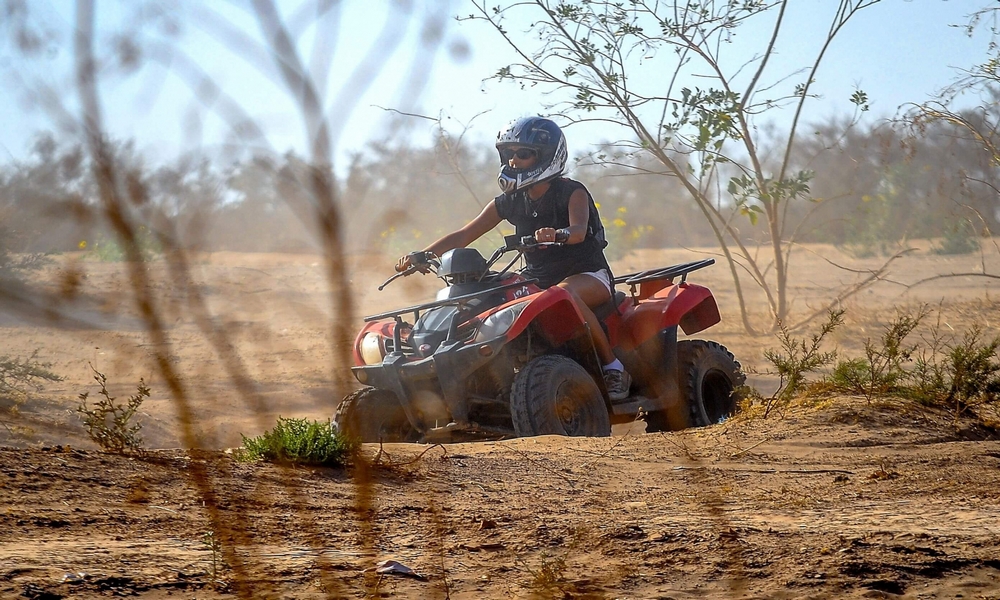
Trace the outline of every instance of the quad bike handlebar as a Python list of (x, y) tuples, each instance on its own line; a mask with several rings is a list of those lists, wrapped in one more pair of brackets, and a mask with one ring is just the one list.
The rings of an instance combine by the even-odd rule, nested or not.
[(404, 314), (415, 313), (419, 315), (420, 312), (439, 307), (452, 305), (462, 307), (469, 301), (483, 297), (483, 296), (531, 284), (537, 283), (538, 279), (533, 279), (520, 280), (494, 287), (484, 291), (475, 292), (461, 296), (435, 301), (377, 314), (364, 317), (364, 322), (369, 322), (392, 317), (397, 317)]
[(408, 255), (411, 260), (411, 265), (404, 270), (396, 273), (381, 284), (377, 289), (381, 291), (390, 283), (398, 278), (408, 276), (418, 271), (425, 273), (436, 269), (440, 267), (439, 257), (432, 252), (424, 251), (412, 252)]
[[(565, 245), (563, 241), (543, 242), (537, 242), (533, 236), (525, 236), (509, 235), (504, 237), (504, 245), (497, 249), (486, 263), (488, 270), (500, 257), (509, 252), (518, 252), (518, 256), (507, 265), (500, 273), (506, 272), (513, 264), (521, 254), (549, 247), (556, 247)], [(441, 265), (439, 257), (432, 252), (424, 251), (410, 252), (411, 265), (403, 271), (395, 273), (380, 285), (377, 289), (381, 291), (390, 283), (401, 277), (406, 277), (418, 271), (423, 273), (436, 272)]]

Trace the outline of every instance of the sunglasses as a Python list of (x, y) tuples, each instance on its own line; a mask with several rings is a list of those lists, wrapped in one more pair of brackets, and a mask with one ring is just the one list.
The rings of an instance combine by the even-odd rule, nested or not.
[(537, 156), (536, 150), (529, 148), (520, 148), (511, 152), (511, 157), (515, 157), (521, 160), (527, 160), (533, 158)]

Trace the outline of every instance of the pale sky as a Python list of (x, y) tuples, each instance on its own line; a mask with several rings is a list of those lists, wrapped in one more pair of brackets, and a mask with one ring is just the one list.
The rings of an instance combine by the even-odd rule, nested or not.
[[(318, 55), (332, 55), (326, 103), (334, 122), (345, 124), (335, 154), (340, 165), (349, 153), (362, 150), (369, 141), (387, 137), (388, 108), (442, 117), (453, 131), (468, 123), (471, 138), (489, 145), (497, 129), (512, 118), (541, 111), (539, 90), (520, 91), (513, 85), (482, 81), (514, 57), (494, 30), (480, 22), (456, 21), (453, 15), (475, 12), (465, 0), (342, 0), (318, 27), (306, 28), (298, 48), (307, 61), (312, 60), (317, 29), (323, 33)], [(807, 108), (809, 120), (852, 111), (848, 99), (856, 87), (865, 90), (870, 100), (869, 119), (892, 116), (902, 103), (923, 101), (956, 77), (956, 68), (967, 67), (986, 56), (986, 31), (971, 40), (960, 27), (970, 12), (988, 4), (986, 0), (884, 0), (854, 17), (828, 52), (813, 90), (824, 97)], [(236, 29), (259, 41), (261, 30), (241, 0), (209, 0), (188, 11), (177, 45), (189, 61), (210, 76), (244, 112), (258, 120), (272, 150), (306, 152), (301, 120), (273, 67), (263, 57), (256, 61), (252, 50), (225, 39), (225, 30)], [(227, 128), (214, 111), (197, 100), (181, 74), (180, 60), (169, 66), (161, 60), (147, 60), (141, 70), (127, 78), (109, 77), (102, 85), (107, 127), (115, 137), (134, 137), (141, 151), (165, 158), (195, 146), (216, 151), (225, 140)], [(57, 40), (40, 57), (26, 61), (11, 53), (9, 43), (0, 48), (0, 100), (6, 116), (0, 132), (0, 151), (8, 157), (23, 157), (35, 132), (56, 127), (53, 111), (42, 108), (35, 90), (50, 89), (72, 112), (76, 107), (70, 49), (75, 4), (67, 0), (32, 0), (29, 4), (35, 24), (54, 33)], [(793, 1), (769, 72), (790, 74), (817, 51), (835, 3), (822, 0)], [(115, 31), (136, 12), (129, 1), (97, 0), (98, 29), (105, 34)], [(599, 126), (573, 126), (566, 131), (573, 151), (586, 151), (589, 144), (624, 136), (623, 132)], [(759, 48), (769, 29), (750, 24), (739, 30), (732, 46), (748, 56)], [(429, 22), (443, 25), (441, 44), (422, 44)], [(668, 75), (651, 66), (633, 76), (654, 83)], [(433, 125), (417, 119), (413, 141), (423, 142)], [(285, 17), (292, 20), (303, 2), (278, 2)], [(773, 115), (779, 125), (790, 118), (787, 113)], [(365, 57), (382, 67), (376, 72)]]

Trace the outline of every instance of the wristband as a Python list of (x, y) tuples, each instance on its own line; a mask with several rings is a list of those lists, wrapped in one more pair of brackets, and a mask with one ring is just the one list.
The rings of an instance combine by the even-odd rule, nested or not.
[(566, 228), (562, 228), (555, 231), (555, 241), (564, 243), (567, 242), (570, 237), (570, 231)]

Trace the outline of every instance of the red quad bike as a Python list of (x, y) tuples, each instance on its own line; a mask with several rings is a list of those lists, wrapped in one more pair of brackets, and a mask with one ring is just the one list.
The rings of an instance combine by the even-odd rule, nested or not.
[[(552, 434), (575, 436), (609, 436), (613, 423), (629, 422), (643, 414), (649, 433), (717, 423), (736, 410), (736, 389), (745, 382), (739, 364), (725, 347), (713, 341), (677, 340), (678, 326), (689, 336), (720, 322), (720, 313), (710, 289), (686, 282), (687, 274), (715, 263), (714, 258), (618, 276), (613, 284), (628, 286), (629, 294), (617, 290), (609, 302), (593, 310), (605, 328), (615, 354), (634, 378), (628, 399), (611, 403), (604, 385), (601, 366), (587, 324), (567, 292), (558, 286), (543, 289), (511, 268), (524, 252), (545, 250), (530, 237), (509, 236), (488, 262), (476, 249), (462, 248), (447, 252), (440, 258), (417, 252), (409, 269), (388, 279), (379, 290), (395, 279), (419, 271), (434, 271), (446, 284), (435, 301), (366, 317), (365, 325), (355, 340), (353, 374), (365, 387), (344, 398), (333, 419), (340, 431), (366, 442), (430, 442)], [(490, 269), (508, 251), (518, 254), (498, 272)]]

